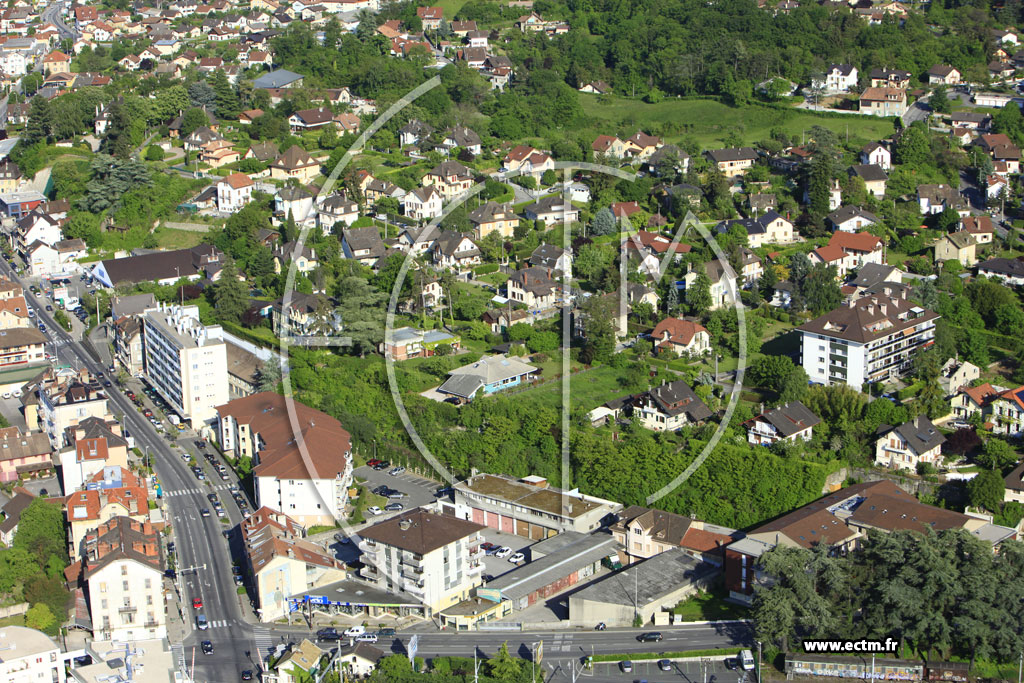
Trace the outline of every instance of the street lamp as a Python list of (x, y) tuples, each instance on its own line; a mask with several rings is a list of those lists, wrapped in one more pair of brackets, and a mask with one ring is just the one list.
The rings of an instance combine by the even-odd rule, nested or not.
[(757, 641), (758, 650), (757, 667), (757, 683), (761, 683), (761, 668), (762, 646), (762, 641)]

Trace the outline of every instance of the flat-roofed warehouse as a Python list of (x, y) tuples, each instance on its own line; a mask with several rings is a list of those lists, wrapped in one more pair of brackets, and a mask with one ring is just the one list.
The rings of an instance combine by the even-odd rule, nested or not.
[(567, 491), (548, 486), (547, 480), (541, 477), (531, 476), (520, 479), (490, 474), (477, 474), (455, 485), (455, 516), (507, 533), (537, 540), (545, 539), (565, 531), (589, 533), (616, 520), (610, 516), (623, 509), (620, 503), (584, 495), (575, 490)]
[(694, 559), (686, 554), (683, 548), (673, 548), (656, 556), (631, 565), (569, 595), (570, 622), (574, 626), (591, 627), (602, 622), (610, 626), (629, 626), (633, 624), (635, 616), (639, 615), (645, 625), (651, 622), (656, 614), (670, 610), (693, 593), (710, 588), (720, 569), (712, 564)]

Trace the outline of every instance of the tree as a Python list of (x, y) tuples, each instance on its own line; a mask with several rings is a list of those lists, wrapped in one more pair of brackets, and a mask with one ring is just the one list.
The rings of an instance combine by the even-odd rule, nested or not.
[(28, 121), (26, 125), (24, 144), (29, 145), (46, 139), (51, 130), (50, 113), (50, 108), (49, 101), (43, 97), (33, 97), (30, 105)]
[(62, 516), (59, 506), (52, 505), (36, 497), (22, 513), (14, 540), (14, 547), (26, 550), (33, 554), (40, 566), (46, 566), (52, 556), (66, 563), (67, 555)]
[(522, 660), (513, 657), (509, 652), (507, 642), (504, 641), (495, 657), (487, 660), (488, 673), (492, 677), (498, 680), (505, 681), (515, 681), (520, 677), (522, 664)]
[(788, 356), (778, 355), (768, 355), (757, 358), (751, 366), (749, 372), (749, 377), (755, 386), (764, 387), (776, 392), (780, 392), (796, 366)]
[(148, 161), (161, 161), (164, 157), (163, 149), (157, 145), (149, 145), (146, 150), (145, 155), (145, 159)]
[(998, 470), (1003, 470), (1017, 461), (1017, 456), (1013, 448), (1005, 441), (996, 437), (992, 437), (987, 440), (981, 452), (975, 458), (979, 465), (989, 469)]
[(205, 81), (197, 81), (188, 86), (187, 90), (189, 98), (194, 107), (206, 108), (212, 111), (216, 109), (217, 94), (213, 88)]
[(223, 320), (237, 324), (249, 307), (248, 291), (244, 283), (239, 279), (237, 269), (233, 261), (228, 261), (222, 270), (220, 277), (214, 287), (214, 299), (218, 315)]
[(591, 361), (595, 360), (605, 362), (610, 359), (615, 350), (616, 336), (616, 329), (614, 317), (618, 302), (606, 297), (596, 296), (590, 296), (582, 305), (584, 337), (586, 338), (586, 346), (584, 350)]
[(557, 182), (558, 178), (554, 170), (548, 169), (542, 174), (541, 181), (542, 185), (550, 186)]
[(281, 380), (281, 370), (280, 365), (276, 362), (263, 362), (258, 369), (258, 391), (268, 391), (277, 392), (277, 387)]
[(829, 213), (830, 207), (830, 199), (833, 176), (834, 160), (827, 154), (816, 154), (812, 160), (808, 178), (808, 193), (810, 201), (810, 208), (813, 213), (819, 216), (823, 216)]
[(917, 397), (917, 403), (919, 407), (927, 416), (931, 420), (937, 419), (951, 413), (951, 407), (942, 390), (937, 377), (934, 377), (926, 382), (920, 391)]
[(46, 633), (50, 633), (56, 625), (56, 618), (50, 608), (44, 603), (38, 603), (29, 608), (25, 615), (25, 625), (29, 628), (35, 629)]
[(932, 108), (935, 112), (945, 114), (951, 112), (951, 104), (947, 95), (947, 89), (945, 85), (939, 85), (933, 92), (930, 98), (929, 102)]
[(527, 341), (527, 346), (531, 353), (550, 353), (558, 349), (560, 342), (560, 336), (557, 332), (549, 331), (537, 331)]
[(708, 312), (712, 304), (711, 292), (710, 291), (711, 284), (710, 279), (702, 268), (698, 273), (692, 285), (688, 286), (685, 292), (686, 300), (691, 315), (701, 316)]
[(180, 130), (180, 134), (183, 138), (190, 135), (199, 128), (209, 125), (209, 118), (203, 109), (196, 107), (192, 107), (186, 111), (183, 117)]
[(966, 427), (958, 430), (947, 436), (945, 446), (946, 450), (961, 456), (965, 455), (981, 445), (981, 440), (974, 428), (970, 427)]
[(916, 122), (904, 130), (895, 147), (894, 162), (898, 164), (904, 164), (915, 166), (928, 162), (931, 158), (931, 151), (929, 142), (926, 132)]
[(591, 223), (591, 233), (595, 236), (602, 236), (614, 234), (617, 230), (616, 220), (610, 208), (605, 207), (598, 211), (595, 215)]
[[(338, 295), (339, 305), (335, 312), (340, 316), (343, 334), (352, 340), (351, 350), (361, 356), (374, 351), (383, 340), (388, 295), (375, 289), (361, 277), (351, 276), (342, 279), (338, 284)], [(453, 293), (451, 287), (445, 287), (450, 301)]]
[(836, 279), (836, 270), (834, 266), (828, 266), (822, 262), (813, 266), (802, 284), (800, 289), (808, 308), (816, 315), (820, 315), (838, 307), (842, 300), (842, 294)]
[(971, 505), (983, 508), (991, 512), (998, 513), (1004, 498), (1005, 490), (1003, 477), (996, 470), (984, 470), (967, 482), (967, 492)]

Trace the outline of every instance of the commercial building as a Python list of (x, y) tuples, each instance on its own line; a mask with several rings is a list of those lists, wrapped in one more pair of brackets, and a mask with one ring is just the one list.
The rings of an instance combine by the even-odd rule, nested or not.
[(389, 592), (407, 593), (417, 599), (432, 613), (469, 598), (471, 590), (480, 585), (484, 567), (481, 531), (485, 526), (447, 515), (433, 513), (421, 508), (407, 512), (368, 527), (362, 531), (359, 546), (365, 566), (360, 572), (364, 579)]
[(278, 510), (304, 525), (332, 524), (344, 516), (352, 481), (351, 436), (334, 417), (272, 392), (260, 392), (217, 407), (217, 437), (224, 452), (235, 457), (252, 457), (257, 504)]
[(142, 318), (144, 333), (144, 377), (180, 416), (197, 427), (215, 416), (216, 407), (228, 401), (228, 386), (226, 348), (222, 328), (218, 325), (203, 325), (199, 320), (198, 306), (159, 306), (146, 311)]
[(925, 348), (934, 343), (937, 313), (921, 308), (906, 298), (906, 289), (887, 283), (880, 286), (879, 295), (862, 297), (798, 327), (801, 338), (802, 364), (811, 381), (824, 384), (846, 384), (859, 390), (865, 383), (884, 382), (902, 375), (910, 366), (911, 360), (918, 349)]
[(549, 486), (545, 478), (532, 476), (516, 479), (503, 475), (477, 474), (454, 486), (454, 516), (507, 533), (537, 540), (541, 540), (566, 531), (589, 533), (601, 527), (612, 514), (622, 509), (620, 503), (585, 495), (576, 490), (566, 491)]
[(250, 574), (253, 578), (260, 620), (265, 623), (288, 615), (288, 597), (305, 594), (310, 590), (346, 578), (345, 567), (329, 550), (305, 539), (305, 529), (292, 518), (268, 507), (262, 507), (243, 521), (240, 527)]
[(50, 637), (37, 630), (19, 626), (0, 627), (0, 679), (8, 683), (62, 683), (65, 679), (65, 668), (61, 649)]

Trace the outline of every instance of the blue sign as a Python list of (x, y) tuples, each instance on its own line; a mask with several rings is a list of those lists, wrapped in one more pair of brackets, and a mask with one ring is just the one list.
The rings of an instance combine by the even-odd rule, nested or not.
[(330, 600), (325, 596), (308, 596), (304, 596), (306, 601), (313, 604), (326, 605), (330, 604)]

